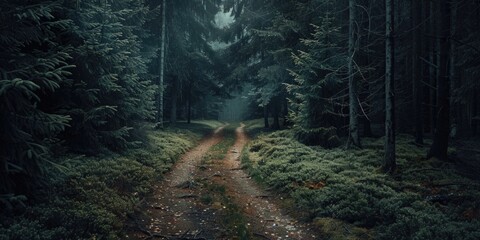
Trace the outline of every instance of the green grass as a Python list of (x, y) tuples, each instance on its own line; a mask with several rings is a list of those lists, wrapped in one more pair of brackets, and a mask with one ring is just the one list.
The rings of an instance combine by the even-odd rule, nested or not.
[[(291, 198), (294, 205), (300, 209), (324, 231), (326, 239), (367, 239), (371, 236), (376, 239), (480, 239), (480, 191), (479, 183), (463, 176), (456, 171), (454, 164), (424, 159), (427, 149), (414, 146), (409, 136), (399, 136), (397, 144), (398, 172), (393, 176), (385, 175), (379, 171), (383, 155), (383, 139), (364, 139), (364, 150), (345, 150), (341, 148), (328, 150), (318, 147), (308, 147), (296, 141), (290, 131), (280, 131), (274, 133), (261, 135), (250, 144), (249, 148), (242, 156), (243, 165), (255, 179), (270, 188)], [(334, 234), (329, 230), (340, 221), (344, 225), (338, 229), (352, 229), (349, 231), (338, 231)]]
[(218, 143), (211, 147), (207, 153), (205, 155), (202, 160), (202, 164), (208, 164), (215, 160), (223, 160), (230, 149), (234, 144), (235, 142), (236, 137), (235, 130), (238, 126), (238, 124), (229, 124), (224, 128), (222, 133), (223, 139)]
[[(0, 239), (118, 239), (128, 215), (133, 213), (137, 203), (151, 192), (154, 185), (182, 154), (194, 146), (201, 137), (222, 124), (216, 121), (201, 121), (190, 125), (179, 124), (175, 127), (157, 131), (149, 130), (145, 136), (146, 140), (143, 148), (129, 150), (123, 154), (95, 158), (75, 155), (66, 156), (56, 160), (61, 167), (53, 168), (48, 171), (45, 180), (45, 187), (38, 190), (36, 199), (31, 199), (26, 207), (19, 213), (11, 212), (0, 216)], [(152, 126), (145, 126), (144, 129), (152, 129)]]

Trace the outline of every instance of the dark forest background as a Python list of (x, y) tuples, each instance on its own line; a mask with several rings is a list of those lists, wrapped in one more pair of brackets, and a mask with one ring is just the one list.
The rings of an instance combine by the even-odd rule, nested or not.
[[(397, 173), (396, 150), (396, 136), (411, 135), (410, 146), (425, 148), (424, 158), (460, 165), (469, 177), (478, 180), (480, 145), (479, 140), (480, 122), (480, 1), (476, 0), (369, 0), (164, 0), (160, 1), (148, 0), (0, 0), (0, 202), (5, 216), (18, 216), (18, 211), (51, 190), (53, 180), (66, 170), (62, 159), (83, 156), (98, 158), (148, 146), (145, 125), (166, 132), (183, 122), (191, 123), (195, 119), (245, 120), (262, 118), (264, 128), (274, 130), (289, 129), (296, 140), (306, 145), (333, 148), (362, 149), (364, 138), (383, 138), (383, 161), (378, 162), (379, 171), (392, 174)], [(220, 11), (235, 20), (226, 26), (220, 26), (215, 20)], [(233, 113), (241, 108), (244, 116)]]

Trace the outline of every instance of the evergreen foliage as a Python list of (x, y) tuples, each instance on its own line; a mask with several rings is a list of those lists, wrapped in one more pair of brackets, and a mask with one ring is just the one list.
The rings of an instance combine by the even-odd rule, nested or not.
[[(283, 106), (287, 103), (287, 93), (285, 83), (291, 83), (292, 79), (287, 70), (294, 65), (291, 56), (291, 51), (298, 45), (302, 26), (295, 21), (300, 14), (291, 10), (296, 8), (297, 1), (252, 1), (246, 0), (224, 6), (233, 8), (234, 14), (238, 14), (238, 19), (231, 28), (232, 34), (229, 38), (238, 38), (238, 41), (234, 41), (224, 55), (228, 58), (232, 58), (233, 67), (229, 80), (239, 83), (238, 79), (249, 82), (253, 88), (250, 94), (253, 98), (255, 108), (265, 108), (267, 119), (270, 111), (274, 119), (273, 128), (278, 129), (281, 115), (286, 116), (287, 109)], [(248, 9), (244, 14), (239, 14), (243, 9)]]
[[(207, 129), (191, 123), (194, 118), (219, 118), (224, 99), (249, 91), (251, 116), (263, 118), (263, 128), (289, 129), (259, 136), (244, 153), (244, 163), (254, 177), (275, 190), (287, 195), (332, 239), (358, 238), (393, 239), (480, 239), (479, 225), (480, 208), (478, 182), (468, 177), (478, 178), (478, 135), (480, 124), (479, 66), (480, 42), (478, 1), (290, 0), (0, 0), (0, 239), (115, 239), (136, 202), (151, 191), (152, 182), (169, 170), (180, 154), (192, 146), (199, 135), (172, 128), (180, 120), (186, 120), (194, 131), (204, 133), (219, 125), (214, 120)], [(215, 16), (222, 11), (231, 14), (235, 21), (224, 28), (215, 24)], [(161, 122), (162, 131), (146, 133), (147, 121)], [(345, 141), (363, 149), (337, 149)], [(216, 145), (224, 150), (234, 142), (229, 134), (228, 140)], [(348, 231), (331, 231), (338, 224)], [(257, 127), (251, 134), (260, 133), (258, 122), (250, 122)], [(163, 124), (164, 116), (170, 117), (170, 124)], [(384, 175), (379, 167), (384, 162), (383, 170), (391, 175)], [(414, 135), (414, 142), (407, 134)]]
[(61, 1), (1, 1), (2, 10), (0, 14), (0, 87), (0, 157), (0, 194), (12, 193), (16, 189), (26, 190), (25, 186), (26, 182), (31, 182), (41, 171), (41, 163), (49, 159), (49, 146), (58, 142), (55, 137), (69, 125), (70, 117), (66, 114), (52, 110), (48, 103), (48, 97), (56, 91), (60, 91), (61, 86), (67, 82), (72, 70), (71, 56), (73, 49), (58, 42), (58, 34), (67, 32), (72, 21), (55, 17), (61, 10)]
[[(0, 170), (1, 174), (0, 193), (28, 193), (27, 188), (40, 173), (44, 162), (52, 161), (51, 153), (62, 154), (65, 150), (93, 155), (109, 151), (122, 151), (140, 144), (139, 139), (131, 135), (139, 122), (153, 120), (155, 113), (154, 98), (157, 87), (153, 84), (156, 72), (151, 70), (156, 61), (158, 46), (151, 43), (157, 32), (152, 25), (159, 15), (159, 8), (148, 1), (125, 0), (115, 1), (55, 1), (2, 1), (0, 39), (1, 43), (0, 70), (0, 96), (4, 99), (0, 104), (1, 113), (0, 122), (1, 133)], [(169, 74), (183, 83), (178, 85), (178, 91), (183, 90), (190, 103), (203, 99), (200, 95), (194, 99), (189, 96), (208, 89), (218, 93), (220, 84), (215, 79), (216, 55), (208, 43), (215, 31), (212, 20), (219, 6), (218, 1), (169, 1), (172, 10), (167, 17), (171, 42), (169, 46)]]
[(339, 89), (342, 82), (342, 75), (344, 75), (344, 63), (346, 58), (344, 54), (340, 54), (341, 49), (336, 42), (339, 37), (339, 27), (335, 27), (334, 23), (334, 19), (327, 14), (323, 19), (320, 26), (312, 25), (315, 29), (311, 39), (302, 39), (301, 41), (305, 46), (306, 50), (300, 50), (292, 55), (295, 66), (294, 70), (289, 71), (295, 80), (293, 84), (288, 84), (288, 91), (293, 97), (291, 101), (291, 112), (290, 119), (295, 123), (294, 127), (296, 130), (298, 139), (305, 143), (312, 145), (321, 145), (325, 147), (337, 147), (339, 143), (335, 127), (342, 127), (337, 124), (339, 118), (335, 114), (339, 108), (338, 103), (335, 99), (341, 92)]
[(142, 26), (155, 14), (146, 6), (144, 1), (88, 1), (2, 1), (1, 25), (0, 36), (2, 57), (0, 55), (1, 69), (0, 94), (4, 100), (0, 103), (1, 113), (1, 133), (0, 170), (1, 174), (0, 193), (30, 194), (28, 188), (40, 174), (46, 162), (52, 162), (52, 149), (56, 153), (61, 153), (66, 146), (72, 151), (91, 154), (95, 154), (107, 150), (120, 151), (139, 144), (138, 139), (131, 137), (132, 129), (138, 122), (152, 119), (155, 113), (153, 103), (155, 88), (151, 81), (153, 75), (148, 72), (148, 65), (155, 54), (146, 53), (143, 44), (150, 35)]
[(65, 133), (68, 138), (74, 139), (71, 143), (77, 151), (93, 153), (104, 147), (114, 150), (120, 150), (125, 149), (133, 143), (129, 137), (129, 133), (135, 121), (152, 119), (154, 114), (153, 96), (155, 88), (147, 71), (147, 64), (151, 61), (151, 56), (142, 55), (142, 40), (149, 34), (142, 29), (148, 14), (148, 10), (142, 1), (81, 1), (70, 9), (69, 15), (77, 27), (72, 32), (70, 38), (79, 40), (72, 43), (76, 50), (74, 54), (75, 63), (77, 67), (74, 71), (74, 80), (70, 86), (69, 96), (71, 100), (70, 106), (65, 110), (72, 118), (72, 127)]
[[(168, 102), (167, 105), (170, 112), (166, 114), (174, 124), (177, 119), (183, 115), (191, 116), (194, 113), (200, 113), (200, 111), (194, 111), (196, 107), (201, 109), (200, 103), (209, 104), (210, 100), (206, 96), (219, 96), (224, 95), (220, 78), (221, 69), (224, 65), (217, 56), (217, 52), (213, 51), (210, 41), (215, 40), (215, 34), (218, 30), (214, 24), (214, 16), (218, 11), (220, 2), (216, 1), (184, 0), (167, 2), (167, 32), (168, 38), (166, 60), (166, 86)], [(187, 107), (186, 111), (181, 111), (183, 107)], [(158, 26), (154, 25), (152, 27), (158, 28)]]
[(339, 54), (340, 48), (336, 42), (340, 36), (339, 27), (335, 27), (333, 18), (328, 15), (324, 17), (320, 26), (313, 26), (315, 30), (310, 39), (301, 39), (306, 49), (292, 53), (292, 57), (295, 64), (295, 69), (290, 71), (295, 80), (294, 84), (288, 85), (288, 91), (296, 97), (292, 99), (293, 109), (291, 119), (301, 127), (311, 128), (323, 126), (335, 126), (335, 121), (330, 117), (335, 111), (336, 107), (332, 100), (338, 93), (338, 87), (341, 82), (342, 67), (346, 58), (344, 54)]

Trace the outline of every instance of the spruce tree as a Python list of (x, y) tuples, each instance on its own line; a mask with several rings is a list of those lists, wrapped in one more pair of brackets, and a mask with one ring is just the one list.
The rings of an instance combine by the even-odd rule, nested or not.
[(154, 118), (154, 107), (153, 96), (155, 89), (151, 81), (147, 66), (151, 56), (142, 55), (142, 40), (147, 34), (142, 28), (148, 13), (148, 9), (142, 1), (125, 0), (112, 2), (87, 0), (71, 6), (69, 14), (77, 27), (73, 29), (72, 35), (78, 40), (72, 42), (76, 50), (73, 55), (77, 67), (74, 72), (74, 81), (70, 87), (70, 93), (71, 104), (66, 111), (73, 117), (72, 127), (67, 130), (65, 138), (71, 139), (70, 143), (77, 151), (94, 153), (102, 148), (117, 150), (125, 149), (133, 143), (129, 137), (129, 133), (136, 121)]
[(67, 114), (52, 111), (51, 106), (58, 103), (50, 102), (48, 96), (59, 90), (61, 85), (68, 81), (72, 67), (70, 63), (72, 48), (59, 44), (56, 40), (61, 33), (65, 33), (70, 26), (70, 21), (54, 17), (61, 11), (62, 1), (0, 1), (2, 9), (0, 13), (0, 86), (0, 147), (0, 194), (15, 192), (26, 192), (26, 188), (41, 172), (42, 164), (49, 159), (49, 146), (57, 142), (56, 136), (68, 126), (70, 118)]
[[(320, 26), (316, 26), (311, 39), (301, 40), (307, 49), (293, 54), (293, 58), (295, 63), (295, 69), (290, 72), (295, 80), (294, 84), (289, 85), (288, 90), (295, 97), (292, 101), (292, 120), (301, 133), (305, 135), (311, 135), (315, 142), (326, 147), (335, 147), (337, 144), (335, 124), (336, 125), (335, 113), (339, 108), (332, 100), (338, 92), (340, 84), (342, 83), (342, 68), (346, 59), (346, 54), (339, 54), (336, 41), (340, 36), (340, 28), (335, 26), (335, 18), (328, 14), (322, 18), (322, 22)], [(307, 143), (311, 141), (306, 139)]]

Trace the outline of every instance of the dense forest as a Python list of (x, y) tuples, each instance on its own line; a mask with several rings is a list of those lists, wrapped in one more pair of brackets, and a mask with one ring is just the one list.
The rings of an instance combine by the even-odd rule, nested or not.
[[(461, 239), (480, 239), (480, 79), (480, 0), (89, 0), (0, 0), (0, 239)], [(191, 217), (186, 210), (203, 213)]]

